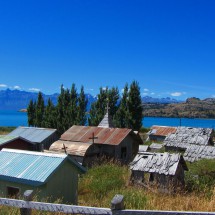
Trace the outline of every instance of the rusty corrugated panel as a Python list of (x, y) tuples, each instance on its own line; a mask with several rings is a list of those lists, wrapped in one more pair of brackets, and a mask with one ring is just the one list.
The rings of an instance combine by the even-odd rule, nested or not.
[(94, 141), (92, 140), (93, 132), (95, 137), (94, 142), (94, 143), (99, 144), (103, 144), (116, 145), (120, 144), (123, 139), (131, 132), (131, 129), (123, 128), (107, 128), (88, 126), (73, 126), (68, 130), (61, 136), (61, 140), (69, 140), (75, 142), (92, 143)]
[(63, 144), (64, 144), (66, 148), (66, 152), (71, 155), (82, 156), (84, 156), (87, 150), (91, 145), (92, 144), (87, 143), (77, 142), (65, 141), (59, 140), (55, 142), (54, 142), (49, 149), (50, 151), (63, 152), (64, 152)]
[(152, 130), (156, 131), (152, 134), (154, 135), (161, 136), (166, 136), (172, 133), (175, 133), (176, 132), (176, 128), (175, 127), (161, 126), (152, 126), (151, 130)]

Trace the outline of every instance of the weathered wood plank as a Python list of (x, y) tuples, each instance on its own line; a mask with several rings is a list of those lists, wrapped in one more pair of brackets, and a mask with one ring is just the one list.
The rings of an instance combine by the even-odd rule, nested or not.
[(81, 206), (69, 205), (61, 204), (57, 204), (38, 202), (27, 201), (21, 200), (2, 198), (0, 198), (0, 205), (4, 205), (9, 206), (20, 208), (29, 208), (42, 211), (59, 212), (74, 214), (83, 214), (102, 215), (106, 214), (107, 215), (112, 215), (114, 212), (114, 215), (215, 215), (215, 212), (201, 212), (173, 211), (164, 211), (142, 210), (115, 210), (111, 211), (111, 209), (107, 208), (100, 208)]

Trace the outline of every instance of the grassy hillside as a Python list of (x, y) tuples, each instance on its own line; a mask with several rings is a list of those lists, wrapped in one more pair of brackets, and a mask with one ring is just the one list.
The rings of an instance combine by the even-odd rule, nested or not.
[(214, 187), (215, 177), (210, 175), (215, 171), (215, 160), (206, 160), (193, 164), (189, 164), (190, 172), (186, 174), (186, 181), (188, 185), (185, 190), (175, 194), (166, 194), (160, 193), (156, 190), (149, 190), (131, 185), (129, 184), (130, 170), (126, 167), (113, 164), (107, 164), (95, 167), (89, 170), (87, 174), (81, 179), (79, 189), (79, 204), (84, 205), (100, 207), (110, 207), (110, 203), (115, 194), (124, 194), (126, 209), (167, 210), (202, 211), (215, 211), (215, 192)]
[(143, 106), (144, 109), (143, 114), (144, 116), (165, 117), (174, 117), (203, 118), (215, 118), (215, 99), (209, 99), (201, 100), (197, 98), (190, 98), (186, 100), (186, 102), (174, 104), (154, 104), (150, 103), (146, 104), (146, 102)]
[(15, 129), (17, 127), (0, 127), (0, 135), (4, 135), (9, 133)]

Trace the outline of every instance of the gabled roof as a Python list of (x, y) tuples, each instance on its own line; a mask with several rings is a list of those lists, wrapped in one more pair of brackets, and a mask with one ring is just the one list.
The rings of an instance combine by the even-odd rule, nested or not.
[(190, 146), (189, 145), (189, 144), (204, 145), (208, 145), (212, 133), (212, 129), (208, 128), (202, 128), (184, 127), (178, 127), (175, 133), (167, 136), (164, 141), (164, 145), (166, 146), (177, 147), (185, 149)]
[(188, 170), (185, 162), (183, 158), (180, 154), (158, 153), (150, 153), (144, 152), (146, 153), (138, 153), (134, 159), (130, 164), (130, 169), (132, 170), (146, 172), (151, 173), (155, 173), (167, 175), (175, 175), (179, 163), (181, 163), (184, 169)]
[(15, 140), (20, 139), (25, 141), (31, 144), (33, 143), (21, 137), (17, 136), (2, 135), (0, 135), (0, 146), (2, 146), (6, 144)]
[(39, 152), (26, 151), (22, 150), (3, 149), (0, 152), (0, 179), (8, 181), (38, 186), (46, 183), (50, 176), (67, 160), (74, 166), (79, 169), (79, 172), (84, 171), (84, 168), (76, 162), (64, 154), (54, 154)]
[(95, 136), (94, 143), (96, 144), (100, 144), (117, 145), (121, 143), (132, 131), (131, 129), (123, 128), (107, 128), (88, 126), (80, 126), (74, 125), (63, 134), (62, 135), (60, 139), (62, 140), (76, 142), (88, 143), (92, 143), (93, 142), (92, 138), (94, 134), (94, 138)]
[(213, 146), (202, 146), (194, 145), (190, 145), (186, 150), (184, 154), (184, 159), (190, 162), (192, 162), (202, 159), (215, 159), (215, 147)]
[(8, 136), (19, 136), (28, 140), (34, 143), (40, 143), (53, 134), (58, 130), (54, 129), (45, 128), (27, 127), (20, 127), (22, 126), (18, 127), (10, 133), (9, 132)]
[(154, 125), (154, 127), (153, 125), (148, 133), (148, 135), (164, 136), (166, 136), (172, 133), (175, 133), (176, 131), (176, 127), (162, 126)]
[(92, 144), (90, 143), (86, 143), (76, 142), (68, 141), (58, 140), (51, 145), (49, 149), (50, 151), (63, 152), (64, 154), (64, 147), (65, 145), (67, 154), (71, 155), (80, 156), (84, 156), (87, 150)]

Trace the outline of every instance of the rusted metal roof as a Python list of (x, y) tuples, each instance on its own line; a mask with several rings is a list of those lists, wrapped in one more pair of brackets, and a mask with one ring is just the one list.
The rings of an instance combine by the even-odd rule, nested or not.
[(177, 128), (176, 127), (162, 126), (152, 126), (151, 129), (148, 134), (151, 135), (162, 136), (166, 136), (170, 134), (175, 133)]
[(146, 153), (138, 153), (130, 165), (130, 169), (136, 171), (141, 171), (145, 172), (162, 174), (167, 175), (175, 175), (177, 170), (178, 164), (181, 162), (182, 165), (185, 170), (188, 170), (185, 162), (183, 158), (180, 154), (158, 153), (150, 153), (144, 152)]
[(52, 151), (60, 152), (64, 153), (64, 147), (65, 145), (66, 149), (67, 154), (72, 155), (80, 156), (84, 156), (87, 150), (92, 144), (88, 143), (75, 142), (69, 141), (65, 141), (59, 140), (55, 142), (50, 146), (49, 150)]
[(93, 143), (93, 142), (92, 138), (94, 134), (95, 140), (94, 138), (94, 143), (99, 144), (117, 145), (121, 143), (124, 138), (132, 131), (131, 129), (123, 128), (104, 128), (100, 127), (84, 126), (78, 126), (74, 125), (63, 134), (62, 135), (60, 139), (62, 140), (76, 142), (89, 143)]

